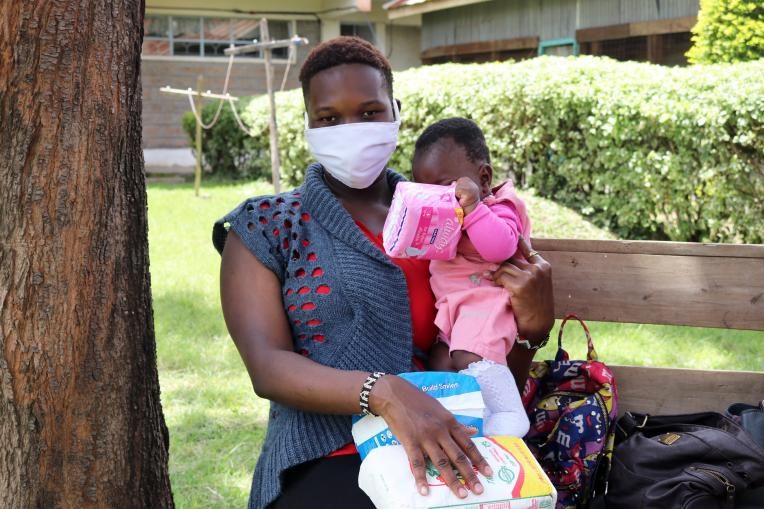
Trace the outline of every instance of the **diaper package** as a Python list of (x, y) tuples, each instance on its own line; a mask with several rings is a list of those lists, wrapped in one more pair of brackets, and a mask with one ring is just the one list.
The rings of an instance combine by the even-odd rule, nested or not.
[(456, 497), (445, 483), (437, 469), (429, 462), (427, 468), (427, 480), (430, 490), (426, 497), (418, 493), (405, 451), (402, 445), (377, 448), (371, 451), (361, 465), (359, 477), (359, 486), (370, 498), (377, 509), (553, 509), (556, 502), (556, 491), (551, 483), (522, 440), (515, 437), (480, 437), (472, 439), (495, 473), (490, 479), (478, 473), (479, 478), (484, 488), (483, 494), (479, 495), (470, 492), (465, 500)]
[[(481, 435), (482, 430), (484, 409), (485, 407), (477, 380), (473, 377), (465, 374), (446, 372), (412, 372), (398, 375), (438, 400), (462, 424), (475, 427)], [(353, 416), (352, 435), (362, 460), (373, 450), (380, 447), (400, 444), (389, 429), (383, 418), (371, 415)]]
[(458, 243), (461, 237), (461, 225), (463, 221), (463, 212), (454, 194), (454, 186), (444, 186), (401, 182), (396, 187), (388, 216), (383, 229), (384, 248), (389, 256), (400, 258), (412, 258), (434, 260), (449, 260), (455, 257)]

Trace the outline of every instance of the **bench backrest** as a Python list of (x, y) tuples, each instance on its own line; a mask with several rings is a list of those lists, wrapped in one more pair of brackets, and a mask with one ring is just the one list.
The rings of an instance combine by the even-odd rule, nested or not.
[[(639, 241), (600, 241), (557, 239), (533, 239), (533, 245), (553, 266), (555, 308), (559, 318), (572, 311), (583, 320), (764, 330), (764, 245), (705, 244)], [(654, 414), (686, 413), (725, 408), (733, 402), (755, 403), (764, 398), (764, 373), (613, 366), (617, 379), (621, 409)]]

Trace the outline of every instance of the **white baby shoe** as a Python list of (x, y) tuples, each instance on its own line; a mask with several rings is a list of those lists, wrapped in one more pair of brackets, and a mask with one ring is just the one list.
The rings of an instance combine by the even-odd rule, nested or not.
[(475, 377), (480, 385), (482, 397), (486, 406), (484, 413), (483, 435), (488, 436), (507, 436), (524, 437), (529, 430), (530, 424), (526, 413), (514, 378), (508, 367), (489, 360), (483, 360), (471, 363), (468, 367), (460, 372)]

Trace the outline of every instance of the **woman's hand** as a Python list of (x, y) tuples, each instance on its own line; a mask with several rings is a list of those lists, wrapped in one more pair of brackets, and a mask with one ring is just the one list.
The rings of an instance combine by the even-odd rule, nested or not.
[(390, 375), (381, 378), (375, 385), (370, 396), (370, 408), (374, 413), (383, 417), (391, 430), (405, 448), (419, 493), (424, 496), (430, 491), (426, 480), (426, 462), (428, 457), (453, 493), (460, 498), (465, 498), (468, 492), (457, 477), (452, 467), (456, 468), (466, 482), (467, 488), (477, 494), (482, 494), (484, 490), (472, 465), (489, 478), (493, 473), (490, 467), (470, 438), (477, 430), (463, 426), (436, 400), (401, 378)]
[(539, 253), (533, 251), (528, 241), (520, 235), (518, 245), (518, 251), (510, 260), (502, 265), (495, 271), (486, 275), (498, 285), (502, 286), (509, 292), (511, 304), (518, 328), (519, 335), (531, 341), (536, 340), (541, 340), (547, 337), (554, 324), (554, 304), (552, 284), (552, 267)]
[[(507, 289), (520, 335), (536, 344), (547, 337), (554, 324), (554, 308), (551, 269), (550, 264), (531, 248), (526, 239), (521, 236), (518, 243), (518, 252), (508, 261), (487, 276), (497, 284)], [(508, 365), (516, 381), (518, 389), (522, 394), (535, 351), (520, 347), (513, 348), (507, 358)]]

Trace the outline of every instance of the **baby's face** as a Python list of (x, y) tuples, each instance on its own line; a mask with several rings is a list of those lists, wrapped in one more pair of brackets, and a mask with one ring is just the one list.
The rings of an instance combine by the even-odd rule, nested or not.
[(490, 194), (491, 172), (486, 173), (484, 169), (487, 165), (471, 161), (468, 156), (463, 146), (459, 145), (449, 138), (444, 138), (428, 148), (414, 159), (412, 171), (414, 182), (439, 185), (449, 185), (462, 177), (467, 177), (473, 180), (481, 190), (481, 199)]

